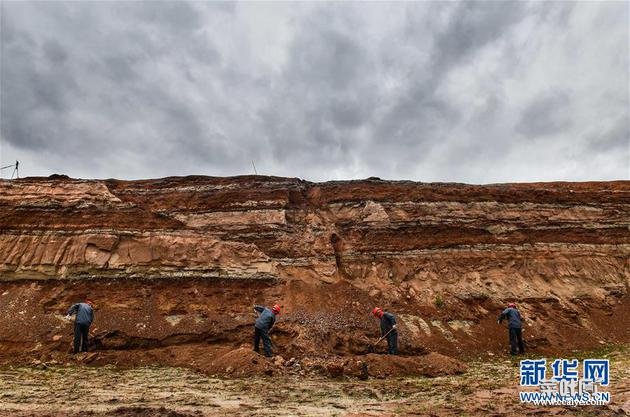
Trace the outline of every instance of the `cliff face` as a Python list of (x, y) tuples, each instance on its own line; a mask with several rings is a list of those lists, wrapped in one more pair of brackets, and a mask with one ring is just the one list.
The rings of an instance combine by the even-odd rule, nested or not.
[[(403, 348), (411, 353), (430, 349), (451, 352), (499, 350), (504, 343), (504, 329), (496, 328), (496, 315), (507, 301), (516, 301), (527, 318), (530, 346), (541, 349), (561, 349), (564, 342), (586, 347), (600, 343), (629, 341), (630, 221), (630, 182), (508, 184), (481, 186), (374, 180), (316, 183), (287, 178), (246, 176), (229, 178), (191, 177), (136, 181), (31, 178), (0, 182), (0, 317), (3, 343), (50, 341), (62, 327), (57, 316), (74, 299), (88, 294), (98, 302), (103, 345), (124, 348), (149, 340), (154, 347), (200, 342), (235, 343), (248, 340), (250, 317), (246, 314), (253, 302), (282, 303), (286, 312), (278, 340), (287, 353), (313, 350), (319, 342), (340, 354), (360, 352), (376, 325), (366, 317), (371, 306), (379, 304), (399, 314), (404, 330), (401, 334)], [(30, 317), (38, 317), (31, 331), (14, 333)]]

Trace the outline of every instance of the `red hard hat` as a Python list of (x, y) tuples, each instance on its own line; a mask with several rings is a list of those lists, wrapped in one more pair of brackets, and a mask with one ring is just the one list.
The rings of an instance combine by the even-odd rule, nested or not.
[(86, 303), (90, 305), (91, 307), (93, 304), (93, 303), (90, 299), (86, 299), (85, 302)]
[(377, 317), (381, 317), (380, 316), (382, 313), (382, 309), (380, 307), (376, 307), (372, 310), (372, 314)]
[(510, 308), (516, 308), (516, 304), (514, 303), (509, 303), (508, 306)]
[(272, 312), (277, 315), (278, 314), (280, 314), (281, 309), (279, 305), (277, 304), (275, 304), (272, 308)]

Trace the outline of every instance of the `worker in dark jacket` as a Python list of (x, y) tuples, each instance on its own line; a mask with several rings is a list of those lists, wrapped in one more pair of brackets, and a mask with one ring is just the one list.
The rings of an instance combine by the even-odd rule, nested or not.
[(90, 300), (86, 299), (85, 302), (73, 304), (67, 312), (66, 318), (69, 319), (72, 315), (76, 314), (76, 317), (74, 327), (74, 354), (78, 353), (79, 351), (86, 352), (88, 351), (88, 339), (89, 329), (94, 319), (93, 304)]
[(522, 336), (522, 321), (521, 316), (514, 303), (510, 303), (506, 309), (499, 315), (497, 323), (501, 324), (504, 319), (506, 319), (508, 323), (509, 338), (511, 354), (513, 355), (524, 353), (524, 346)]
[(280, 314), (280, 306), (276, 304), (270, 309), (264, 306), (256, 305), (254, 307), (255, 312), (259, 315), (255, 323), (254, 344), (254, 351), (259, 352), (260, 339), (262, 338), (264, 353), (266, 357), (272, 357), (272, 345), (271, 340), (268, 334), (275, 324), (276, 316)]
[(394, 355), (398, 354), (398, 336), (396, 323), (396, 319), (394, 315), (388, 312), (383, 311), (380, 307), (375, 307), (372, 312), (374, 316), (380, 319), (381, 336), (387, 338), (388, 348), (388, 354)]

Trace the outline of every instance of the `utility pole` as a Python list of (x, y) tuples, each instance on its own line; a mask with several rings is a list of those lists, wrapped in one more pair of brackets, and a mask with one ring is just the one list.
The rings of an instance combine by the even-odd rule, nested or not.
[(11, 177), (12, 180), (14, 177), (19, 178), (19, 161), (16, 160), (15, 164), (8, 165), (3, 167), (0, 167), (0, 171), (6, 169), (10, 168), (14, 168)]

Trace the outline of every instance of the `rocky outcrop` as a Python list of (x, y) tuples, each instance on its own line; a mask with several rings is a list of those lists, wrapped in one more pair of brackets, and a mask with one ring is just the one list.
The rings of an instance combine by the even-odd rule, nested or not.
[[(7, 302), (0, 304), (4, 329), (19, 325), (19, 321), (42, 313), (27, 300), (60, 309), (75, 298), (87, 293), (99, 295), (102, 321), (129, 340), (168, 340), (185, 326), (196, 341), (243, 339), (239, 329), (252, 319), (242, 314), (252, 302), (279, 300), (286, 307), (286, 333), (277, 335), (297, 350), (314, 346), (319, 325), (331, 350), (343, 353), (360, 351), (374, 325), (365, 316), (371, 305), (380, 304), (405, 316), (403, 344), (410, 353), (430, 349), (451, 352), (500, 349), (505, 337), (495, 324), (496, 313), (507, 301), (516, 300), (529, 320), (530, 344), (545, 349), (571, 340), (586, 346), (629, 341), (628, 296), (630, 273), (630, 182), (503, 184), (485, 186), (370, 180), (314, 183), (288, 178), (249, 176), (227, 178), (191, 177), (133, 181), (105, 180), (78, 180), (60, 176), (0, 182), (0, 291)], [(3, 334), (4, 341), (37, 340), (59, 325), (47, 306), (47, 317), (28, 335)], [(240, 292), (226, 296), (233, 319), (227, 327), (209, 319), (225, 308), (219, 292), (241, 288)], [(126, 297), (142, 297), (143, 291), (151, 291), (154, 304), (131, 307)], [(167, 309), (161, 304), (170, 290), (177, 303)], [(602, 326), (612, 319), (617, 324), (615, 333)], [(113, 317), (127, 316), (125, 323)], [(178, 293), (185, 286), (191, 293)]]

